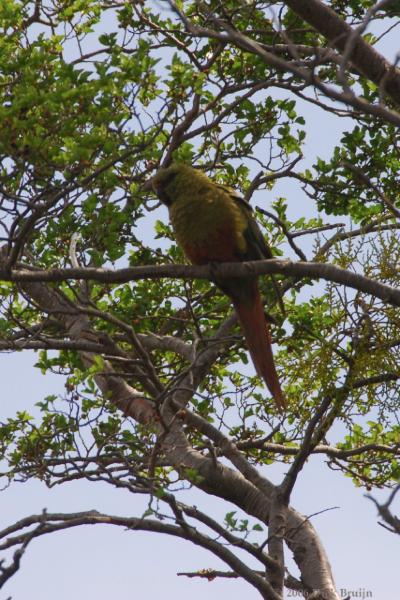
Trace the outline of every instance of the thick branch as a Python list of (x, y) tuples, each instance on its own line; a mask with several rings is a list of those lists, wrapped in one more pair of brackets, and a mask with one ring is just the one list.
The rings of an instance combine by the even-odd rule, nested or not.
[(210, 280), (237, 277), (279, 274), (297, 277), (307, 277), (311, 279), (322, 279), (343, 285), (371, 295), (397, 307), (400, 307), (400, 290), (367, 277), (330, 264), (311, 262), (272, 259), (268, 260), (237, 263), (224, 263), (201, 266), (171, 265), (142, 266), (113, 270), (98, 268), (31, 270), (26, 269), (14, 270), (10, 273), (0, 269), (0, 280), (18, 282), (53, 282), (79, 279), (100, 281), (106, 283), (121, 283), (141, 279), (159, 279), (167, 277), (190, 279), (198, 278)]

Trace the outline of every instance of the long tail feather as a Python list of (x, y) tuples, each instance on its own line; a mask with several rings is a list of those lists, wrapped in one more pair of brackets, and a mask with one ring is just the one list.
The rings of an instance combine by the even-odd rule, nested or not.
[(251, 292), (251, 302), (243, 302), (243, 300), (232, 298), (253, 362), (259, 376), (263, 378), (269, 390), (273, 396), (279, 410), (281, 411), (285, 408), (286, 404), (285, 398), (281, 389), (279, 379), (276, 370), (272, 351), (271, 338), (265, 318), (264, 309), (258, 289), (258, 284)]

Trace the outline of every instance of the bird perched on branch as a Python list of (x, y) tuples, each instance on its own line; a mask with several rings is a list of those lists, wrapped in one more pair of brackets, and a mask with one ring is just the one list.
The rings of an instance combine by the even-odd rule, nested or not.
[[(152, 180), (153, 189), (161, 201), (167, 206), (177, 241), (190, 261), (196, 265), (218, 262), (235, 262), (257, 260), (273, 257), (252, 214), (251, 206), (238, 194), (230, 188), (212, 181), (204, 173), (187, 165), (174, 163), (169, 167), (160, 169)], [(285, 401), (276, 371), (272, 352), (271, 341), (259, 290), (257, 277), (248, 276), (237, 278), (222, 278), (215, 281), (216, 285), (232, 300), (257, 372), (263, 378), (280, 411), (285, 407)]]

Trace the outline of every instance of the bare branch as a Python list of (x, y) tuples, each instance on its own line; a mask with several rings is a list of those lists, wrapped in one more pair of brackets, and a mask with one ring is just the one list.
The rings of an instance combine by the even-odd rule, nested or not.
[[(132, 530), (145, 531), (168, 534), (188, 540), (210, 551), (223, 561), (242, 577), (260, 591), (262, 597), (272, 600), (281, 600), (265, 580), (263, 576), (247, 566), (227, 548), (208, 536), (200, 532), (191, 526), (173, 525), (156, 520), (147, 518), (122, 517), (100, 513), (96, 511), (66, 514), (58, 513), (45, 513), (41, 515), (32, 515), (22, 520), (0, 532), (0, 540), (6, 538), (4, 542), (0, 544), (0, 551), (20, 544), (24, 548), (31, 539), (50, 533), (84, 525), (104, 524), (118, 526)], [(36, 523), (40, 525), (26, 533), (21, 533), (22, 530)], [(16, 571), (19, 566), (20, 554), (14, 566)], [(7, 574), (8, 578), (14, 573)]]
[(164, 265), (132, 267), (115, 270), (104, 269), (100, 268), (31, 270), (24, 269), (14, 270), (10, 273), (4, 270), (0, 270), (0, 279), (21, 283), (36, 282), (52, 282), (81, 279), (101, 281), (107, 283), (122, 283), (139, 279), (158, 279), (166, 277), (189, 279), (196, 278), (203, 279), (224, 278), (278, 274), (299, 277), (308, 277), (312, 279), (322, 279), (344, 285), (373, 296), (395, 306), (400, 306), (400, 290), (367, 277), (330, 264), (311, 262), (270, 259), (265, 260), (237, 263), (222, 263), (209, 266)]
[(381, 516), (384, 521), (389, 527), (383, 526), (393, 533), (400, 534), (400, 519), (391, 513), (390, 506), (398, 492), (400, 491), (400, 484), (394, 488), (387, 501), (383, 504), (378, 503), (376, 499), (370, 495), (366, 495), (366, 497), (373, 502), (378, 510), (379, 515)]
[[(390, 455), (400, 456), (400, 444), (396, 444), (392, 446), (381, 444), (372, 443), (345, 450), (328, 445), (320, 444), (311, 449), (310, 454), (323, 454), (329, 457), (343, 460), (347, 460), (355, 456), (359, 456), (373, 452), (377, 452)], [(258, 449), (265, 451), (266, 453), (279, 454), (283, 456), (294, 456), (299, 452), (300, 446), (287, 446), (280, 444), (270, 442), (266, 442), (262, 439), (258, 440), (252, 440), (240, 441), (236, 444), (239, 450)]]

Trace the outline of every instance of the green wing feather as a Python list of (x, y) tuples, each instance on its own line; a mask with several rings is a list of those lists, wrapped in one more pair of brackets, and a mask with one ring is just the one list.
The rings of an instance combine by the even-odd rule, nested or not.
[[(218, 187), (229, 193), (230, 196), (235, 202), (245, 216), (248, 225), (243, 234), (246, 241), (246, 251), (241, 253), (241, 260), (260, 260), (274, 258), (271, 250), (265, 241), (261, 231), (256, 221), (253, 216), (253, 210), (250, 204), (235, 190), (227, 186), (217, 184)], [(273, 276), (271, 276), (272, 282), (281, 312), (285, 316), (285, 309), (283, 304), (282, 295), (279, 285)]]
[(229, 193), (230, 196), (245, 216), (248, 225), (244, 232), (244, 236), (247, 243), (247, 247), (242, 257), (243, 260), (260, 260), (273, 258), (272, 252), (266, 243), (258, 225), (252, 214), (253, 210), (249, 203), (240, 194), (230, 187), (219, 184), (216, 186)]

